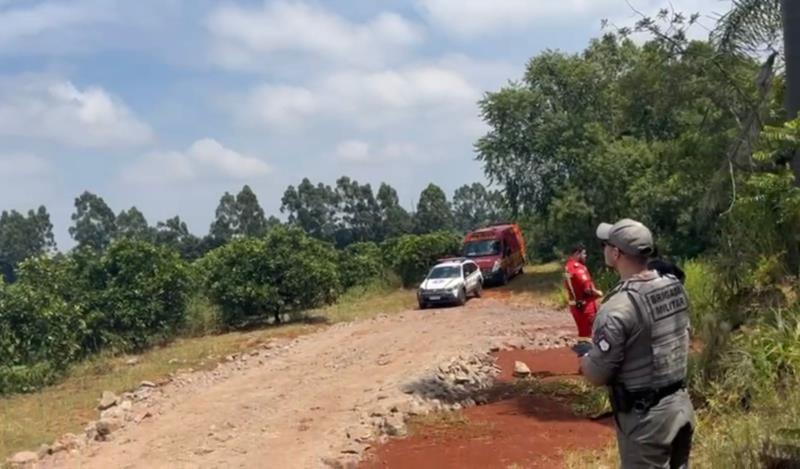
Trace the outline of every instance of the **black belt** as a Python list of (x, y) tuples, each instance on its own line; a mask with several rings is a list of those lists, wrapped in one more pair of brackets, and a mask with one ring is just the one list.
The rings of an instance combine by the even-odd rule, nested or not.
[(686, 387), (686, 381), (682, 380), (663, 387), (655, 389), (636, 391), (627, 391), (628, 397), (633, 403), (633, 409), (641, 412), (645, 412), (659, 403), (664, 398)]

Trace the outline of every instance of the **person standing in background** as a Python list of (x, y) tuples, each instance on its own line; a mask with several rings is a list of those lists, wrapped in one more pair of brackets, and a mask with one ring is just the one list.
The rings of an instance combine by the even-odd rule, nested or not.
[(602, 292), (595, 287), (588, 269), (585, 264), (587, 259), (586, 248), (582, 245), (578, 245), (573, 248), (572, 252), (565, 265), (565, 274), (564, 284), (567, 291), (569, 302), (569, 308), (577, 327), (579, 340), (589, 340), (592, 336), (592, 326), (597, 310), (596, 300), (602, 296)]

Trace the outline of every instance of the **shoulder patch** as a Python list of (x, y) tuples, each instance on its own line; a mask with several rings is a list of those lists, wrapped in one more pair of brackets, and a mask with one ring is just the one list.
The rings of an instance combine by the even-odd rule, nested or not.
[(609, 351), (611, 347), (610, 343), (604, 338), (602, 338), (598, 341), (597, 345), (600, 350), (605, 353)]

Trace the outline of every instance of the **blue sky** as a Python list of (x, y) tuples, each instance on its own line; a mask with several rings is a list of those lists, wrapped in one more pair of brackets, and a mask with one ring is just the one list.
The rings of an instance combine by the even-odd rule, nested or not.
[[(476, 102), (485, 91), (495, 90), (521, 74), (527, 59), (546, 48), (577, 52), (600, 33), (600, 18), (608, 18), (618, 24), (632, 24), (636, 19), (626, 0), (345, 0), (341, 1), (183, 0), (0, 0), (0, 208), (23, 210), (47, 205), (61, 250), (73, 245), (68, 233), (74, 198), (85, 189), (101, 195), (116, 213), (135, 204), (152, 224), (179, 214), (196, 234), (205, 235), (221, 194), (250, 184), (268, 213), (277, 215), (283, 190), (305, 177), (331, 184), (342, 174), (378, 186), (383, 180), (397, 188), (403, 204), (411, 208), (423, 186), (435, 181), (450, 195), (459, 185), (484, 180), (480, 164), (474, 160), (472, 145), (486, 130), (479, 118)], [(705, 26), (713, 25), (712, 15), (727, 11), (731, 0), (673, 0), (675, 9), (703, 13)], [(662, 0), (629, 0), (637, 9), (651, 14), (667, 4)]]

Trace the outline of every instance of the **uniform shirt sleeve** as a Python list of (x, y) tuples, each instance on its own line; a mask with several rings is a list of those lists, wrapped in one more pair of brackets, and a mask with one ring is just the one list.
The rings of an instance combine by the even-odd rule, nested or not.
[(625, 346), (631, 331), (633, 317), (632, 312), (632, 306), (624, 293), (617, 294), (601, 305), (593, 326), (593, 346), (589, 353), (581, 358), (581, 370), (585, 377), (592, 383), (596, 385), (605, 385), (610, 383), (619, 369), (624, 359)]

